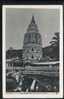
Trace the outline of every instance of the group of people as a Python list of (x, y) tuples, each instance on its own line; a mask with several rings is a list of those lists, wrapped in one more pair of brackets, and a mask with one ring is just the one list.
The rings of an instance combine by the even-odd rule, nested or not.
[(13, 90), (15, 91), (28, 92), (34, 91), (38, 91), (38, 87), (37, 82), (36, 80), (28, 77), (26, 77), (22, 75), (16, 74), (16, 82), (18, 86)]
[[(31, 75), (24, 75), (19, 72), (16, 72), (12, 73), (11, 78), (10, 77), (10, 76), (6, 79), (10, 78), (8, 79), (14, 79), (12, 80), (7, 80), (7, 90), (10, 91), (8, 90), (12, 91), (11, 90), (15, 92), (41, 92), (54, 91), (58, 90), (57, 86), (55, 85), (51, 79), (50, 78), (48, 82), (48, 80), (44, 81), (45, 78), (43, 78), (40, 80), (37, 78), (36, 80), (35, 78), (30, 76)], [(50, 80), (51, 82), (52, 83), (49, 82)], [(53, 84), (54, 84), (54, 85), (53, 86)]]

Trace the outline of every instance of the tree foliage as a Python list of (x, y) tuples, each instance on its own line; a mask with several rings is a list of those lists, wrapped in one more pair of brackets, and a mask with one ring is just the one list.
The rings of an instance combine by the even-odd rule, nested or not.
[(52, 41), (50, 42), (52, 49), (52, 54), (51, 52), (52, 56), (56, 59), (59, 59), (59, 32), (56, 32), (53, 38), (52, 37)]

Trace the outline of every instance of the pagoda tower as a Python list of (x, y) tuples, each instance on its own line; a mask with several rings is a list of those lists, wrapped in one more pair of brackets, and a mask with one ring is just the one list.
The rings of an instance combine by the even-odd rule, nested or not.
[(32, 16), (32, 19), (28, 27), (27, 31), (24, 36), (23, 49), (23, 60), (28, 61), (28, 60), (31, 61), (40, 61), (42, 57), (42, 41), (41, 36), (38, 29), (37, 24), (35, 22), (34, 16)]

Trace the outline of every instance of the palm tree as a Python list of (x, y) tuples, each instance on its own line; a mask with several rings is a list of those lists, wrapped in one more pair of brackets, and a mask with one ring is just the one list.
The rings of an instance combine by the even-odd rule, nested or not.
[(51, 43), (50, 41), (51, 45), (51, 46), (55, 47), (59, 47), (59, 32), (56, 32), (54, 38), (53, 36)]
[(56, 32), (53, 38), (52, 37), (52, 41), (50, 42), (52, 49), (52, 55), (55, 59), (59, 59), (59, 32)]

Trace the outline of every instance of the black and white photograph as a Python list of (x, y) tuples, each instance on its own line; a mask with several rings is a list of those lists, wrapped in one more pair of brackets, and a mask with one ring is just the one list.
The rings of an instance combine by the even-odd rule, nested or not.
[(60, 5), (39, 5), (41, 6), (35, 5), (4, 5), (3, 8), (3, 50), (3, 97), (8, 98), (14, 98), (12, 97), (19, 98), (26, 98), (33, 97), (38, 98), (36, 97), (42, 98), (53, 97), (58, 98), (63, 96), (63, 7)]

